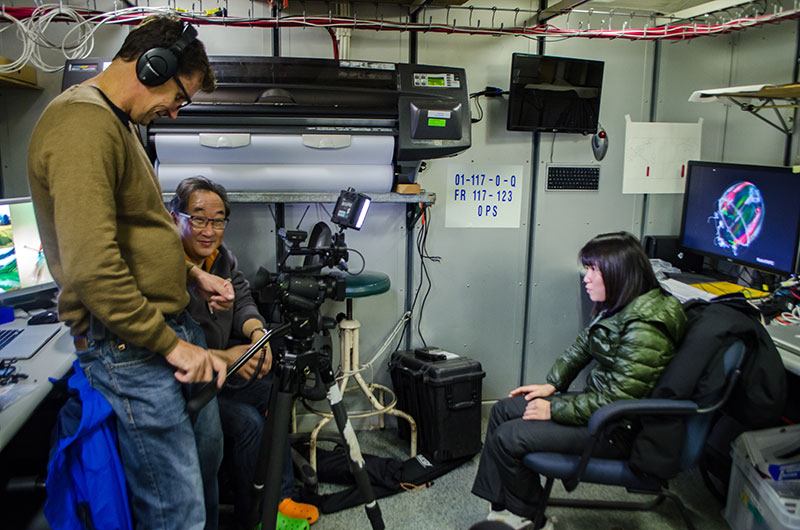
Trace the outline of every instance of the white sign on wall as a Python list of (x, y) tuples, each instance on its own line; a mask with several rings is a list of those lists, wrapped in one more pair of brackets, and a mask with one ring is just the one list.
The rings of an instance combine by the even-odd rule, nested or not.
[(499, 165), (483, 166), (479, 164), (448, 164), (445, 227), (450, 228), (518, 228), (520, 224), (521, 206), (523, 199), (523, 165)]
[(626, 119), (625, 148), (623, 175), (623, 193), (629, 194), (638, 193), (684, 193), (687, 161), (700, 159), (702, 119), (694, 123), (633, 122), (627, 114)]

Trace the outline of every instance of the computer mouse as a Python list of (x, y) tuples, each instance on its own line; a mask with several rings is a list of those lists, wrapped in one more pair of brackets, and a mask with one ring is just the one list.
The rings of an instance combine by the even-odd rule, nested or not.
[(608, 138), (607, 134), (605, 130), (601, 128), (597, 133), (592, 136), (591, 140), (591, 144), (595, 159), (600, 162), (605, 156), (608, 149)]
[(27, 322), (28, 325), (35, 325), (56, 323), (59, 322), (58, 313), (51, 311), (44, 311), (29, 318)]

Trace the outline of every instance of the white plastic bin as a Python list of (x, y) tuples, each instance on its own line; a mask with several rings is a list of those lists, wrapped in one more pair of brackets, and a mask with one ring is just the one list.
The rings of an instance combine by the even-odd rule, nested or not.
[(793, 427), (757, 431), (760, 436), (755, 436), (750, 433), (743, 433), (735, 442), (733, 448), (733, 460), (725, 512), (725, 518), (733, 530), (800, 530), (800, 501), (795, 494), (791, 496), (779, 496), (776, 490), (777, 485), (782, 492), (789, 490), (796, 492), (800, 489), (800, 481), (777, 483), (770, 478), (761, 476), (754, 466), (749, 455), (759, 453), (758, 443), (765, 440), (765, 432), (769, 437), (790, 436), (797, 440), (798, 431)]

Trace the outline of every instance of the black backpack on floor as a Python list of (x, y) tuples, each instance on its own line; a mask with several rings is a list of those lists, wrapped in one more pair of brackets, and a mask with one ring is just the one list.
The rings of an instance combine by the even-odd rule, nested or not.
[[(385, 497), (399, 493), (433, 485), (433, 480), (460, 466), (474, 457), (470, 456), (443, 462), (436, 462), (422, 454), (404, 461), (398, 459), (367, 454), (363, 454), (367, 472), (376, 499)], [(352, 475), (344, 447), (338, 446), (332, 450), (321, 449), (318, 445), (317, 450), (317, 481), (326, 483), (352, 485), (352, 487), (333, 493), (320, 495), (315, 491), (304, 490), (299, 493), (299, 501), (313, 504), (319, 508), (322, 513), (332, 513), (362, 504), (363, 500)], [(294, 448), (304, 456), (308, 457), (308, 447), (306, 443)]]

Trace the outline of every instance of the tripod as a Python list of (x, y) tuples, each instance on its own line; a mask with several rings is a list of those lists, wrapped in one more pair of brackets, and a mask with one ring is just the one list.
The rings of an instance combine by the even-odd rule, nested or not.
[[(253, 499), (257, 499), (262, 489), (265, 489), (263, 496), (264, 501), (261, 516), (262, 530), (274, 528), (277, 515), (280, 492), (280, 480), (286, 443), (288, 443), (290, 414), (294, 399), (299, 392), (306, 375), (312, 372), (316, 373), (325, 389), (337, 427), (344, 443), (350, 466), (365, 505), (365, 510), (373, 530), (381, 530), (385, 528), (379, 507), (375, 499), (366, 471), (365, 464), (355, 432), (350, 421), (331, 367), (330, 359), (312, 350), (299, 354), (285, 353), (278, 362), (276, 383), (273, 387), (268, 418), (265, 426), (253, 490)], [(257, 521), (258, 504), (254, 501), (250, 522)], [(266, 476), (266, 483), (258, 481)], [(319, 396), (307, 396), (315, 399)]]
[[(252, 493), (251, 513), (248, 518), (248, 528), (256, 528), (260, 520), (262, 530), (275, 530), (280, 493), (281, 472), (289, 434), (289, 421), (294, 399), (303, 389), (306, 376), (312, 373), (316, 374), (315, 386), (309, 391), (302, 392), (309, 399), (319, 400), (326, 396), (345, 447), (352, 473), (365, 504), (365, 509), (373, 530), (381, 530), (385, 528), (379, 506), (376, 501), (366, 471), (365, 464), (355, 432), (349, 420), (331, 365), (330, 359), (313, 349), (313, 337), (297, 337), (287, 336), (287, 349), (280, 354), (275, 373), (276, 377), (270, 397), (268, 418), (264, 426)], [(285, 323), (271, 330), (250, 347), (227, 371), (228, 378), (245, 364), (272, 339), (304, 326)], [(196, 411), (203, 407), (218, 391), (214, 382), (203, 387), (197, 396), (187, 403), (187, 410)], [(263, 498), (263, 509), (259, 508)]]

